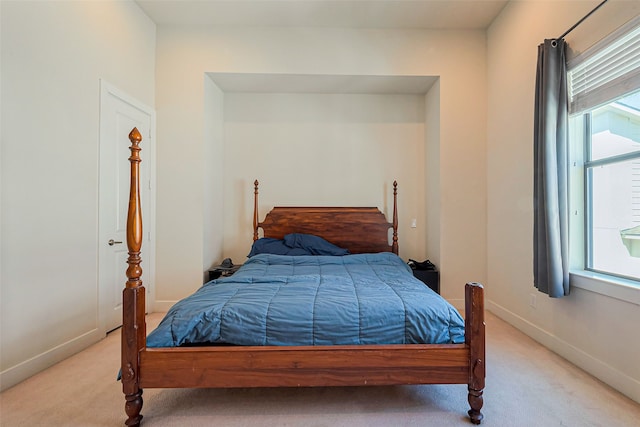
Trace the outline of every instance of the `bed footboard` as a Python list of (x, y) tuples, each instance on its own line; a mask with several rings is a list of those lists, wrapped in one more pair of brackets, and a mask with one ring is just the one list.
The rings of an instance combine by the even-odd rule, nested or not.
[[(123, 294), (122, 359), (122, 385), (125, 398), (126, 425), (131, 427), (140, 426), (143, 388), (244, 387), (322, 386), (416, 384), (468, 384), (469, 417), (475, 425), (482, 421), (483, 392), (485, 384), (485, 335), (483, 286), (476, 283), (467, 283), (465, 290), (465, 344), (428, 344), (359, 346), (263, 347), (226, 347), (162, 348), (146, 349), (145, 290), (141, 279), (140, 254), (142, 239), (142, 214), (140, 208), (139, 172), (141, 135), (134, 127), (129, 136), (131, 143), (131, 182), (127, 223), (128, 267), (126, 272), (127, 280)], [(395, 238), (392, 250), (397, 251), (397, 242)], [(394, 212), (394, 226), (398, 220)]]

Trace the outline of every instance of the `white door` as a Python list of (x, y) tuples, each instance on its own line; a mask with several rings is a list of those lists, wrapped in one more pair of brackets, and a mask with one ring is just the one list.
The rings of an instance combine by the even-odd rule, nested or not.
[(100, 119), (99, 206), (99, 318), (102, 328), (105, 333), (122, 325), (122, 291), (125, 285), (128, 251), (126, 243), (126, 226), (130, 180), (129, 146), (128, 134), (136, 126), (142, 135), (141, 149), (140, 178), (141, 206), (143, 217), (143, 239), (141, 253), (142, 280), (147, 292), (147, 302), (153, 283), (153, 263), (154, 251), (151, 244), (154, 224), (153, 199), (151, 192), (154, 166), (154, 157), (153, 142), (151, 138), (154, 124), (154, 111), (107, 83), (101, 80)]

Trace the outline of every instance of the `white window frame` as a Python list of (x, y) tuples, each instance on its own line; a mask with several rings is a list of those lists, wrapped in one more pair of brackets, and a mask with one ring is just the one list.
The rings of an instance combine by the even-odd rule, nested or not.
[[(573, 286), (625, 301), (640, 305), (640, 281), (586, 269), (587, 258), (586, 203), (588, 196), (586, 188), (585, 165), (586, 158), (584, 141), (586, 136), (585, 120), (570, 119), (570, 202), (570, 282)], [(640, 18), (635, 18), (571, 61), (567, 65), (570, 90), (570, 114), (580, 115), (587, 111), (591, 111), (601, 105), (607, 104), (623, 94), (634, 92), (640, 85), (640, 67), (633, 65), (620, 75), (613, 72), (609, 79), (602, 84), (597, 82), (593, 83), (581, 81), (576, 85), (577, 78), (583, 78), (591, 72), (606, 72), (615, 67), (610, 60), (598, 63), (599, 57), (611, 47), (622, 46), (626, 49), (630, 44), (628, 35), (640, 27)], [(635, 37), (633, 46), (640, 50), (640, 37)], [(571, 88), (572, 82), (577, 88), (577, 95)]]

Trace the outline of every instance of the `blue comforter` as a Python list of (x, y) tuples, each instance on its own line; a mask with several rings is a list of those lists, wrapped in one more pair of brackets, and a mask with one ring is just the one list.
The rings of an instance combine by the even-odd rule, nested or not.
[(464, 343), (464, 322), (455, 308), (413, 276), (409, 267), (397, 256), (391, 253), (336, 256), (292, 256), (265, 254), (253, 256), (232, 276), (207, 283), (195, 293), (174, 305), (157, 328), (147, 337), (147, 347), (168, 347), (198, 344), (269, 345), (341, 345), (364, 344)]

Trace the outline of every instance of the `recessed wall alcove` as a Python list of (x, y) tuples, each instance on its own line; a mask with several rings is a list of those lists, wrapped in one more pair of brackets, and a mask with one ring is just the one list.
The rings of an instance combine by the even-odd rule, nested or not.
[[(391, 219), (392, 209), (392, 182), (399, 182), (399, 220), (400, 256), (421, 258), (426, 256), (428, 228), (437, 229), (438, 204), (439, 76), (391, 76), (304, 74), (236, 73), (209, 72), (205, 75), (204, 94), (205, 110), (205, 158), (218, 159), (217, 166), (205, 170), (205, 193), (223, 194), (223, 199), (205, 202), (204, 222), (205, 236), (223, 223), (223, 253), (240, 263), (246, 258), (252, 237), (253, 179), (260, 180), (260, 218), (274, 205), (314, 205), (377, 206)], [(218, 262), (215, 258), (216, 248), (206, 246), (213, 240), (205, 238), (204, 269)], [(410, 227), (415, 218), (416, 227)]]

